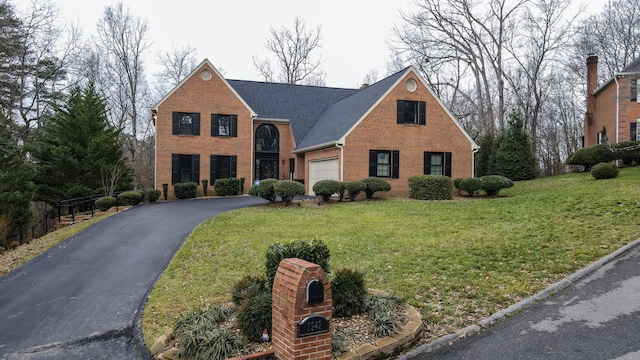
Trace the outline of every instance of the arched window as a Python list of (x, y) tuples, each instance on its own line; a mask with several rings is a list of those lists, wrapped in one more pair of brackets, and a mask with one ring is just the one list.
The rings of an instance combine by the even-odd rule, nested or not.
[(255, 152), (279, 152), (279, 133), (277, 129), (274, 125), (268, 124), (262, 124), (256, 129), (255, 144)]

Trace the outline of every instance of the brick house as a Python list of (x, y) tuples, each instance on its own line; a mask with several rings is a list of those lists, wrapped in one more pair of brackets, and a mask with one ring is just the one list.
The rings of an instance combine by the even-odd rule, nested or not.
[(635, 60), (604, 84), (598, 87), (598, 56), (592, 55), (587, 58), (587, 81), (586, 112), (584, 124), (584, 148), (605, 142), (614, 143), (625, 141), (640, 141), (640, 135), (640, 83), (640, 57)]
[(156, 142), (155, 187), (186, 181), (199, 182), (206, 178), (212, 186), (216, 179), (230, 177), (245, 178), (245, 192), (254, 180), (267, 178), (288, 179), (303, 179), (308, 193), (313, 194), (312, 187), (318, 180), (329, 179), (348, 181), (374, 176), (384, 178), (392, 185), (391, 195), (408, 194), (408, 177), (419, 174), (441, 174), (453, 177), (471, 177), (474, 173), (474, 155), (479, 147), (463, 129), (413, 67), (409, 67), (374, 84), (356, 89), (331, 88), (225, 79), (208, 60), (204, 60), (197, 68), (152, 108)]

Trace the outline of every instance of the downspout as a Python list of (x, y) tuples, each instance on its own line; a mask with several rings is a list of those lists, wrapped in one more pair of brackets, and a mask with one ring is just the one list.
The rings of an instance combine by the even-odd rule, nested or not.
[(339, 181), (344, 181), (343, 173), (344, 171), (344, 143), (336, 142), (336, 147), (340, 148), (340, 164)]
[(620, 142), (619, 141), (619, 113), (620, 95), (620, 91), (618, 79), (618, 75), (614, 75), (614, 79), (616, 83), (616, 143)]
[(470, 177), (475, 177), (475, 154), (479, 152), (479, 148), (473, 148), (472, 151), (472, 164), (471, 162), (472, 170), (472, 176)]
[(158, 160), (157, 153), (157, 111), (153, 110), (152, 111), (152, 119), (154, 126), (154, 189), (157, 189), (157, 158)]

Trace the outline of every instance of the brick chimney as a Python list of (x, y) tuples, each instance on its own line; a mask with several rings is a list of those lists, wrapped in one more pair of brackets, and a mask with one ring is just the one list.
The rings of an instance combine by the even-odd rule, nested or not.
[(587, 67), (587, 80), (586, 103), (586, 110), (584, 126), (584, 146), (588, 146), (595, 145), (597, 141), (597, 134), (593, 132), (598, 130), (593, 129), (594, 119), (596, 108), (595, 96), (593, 94), (597, 88), (598, 78), (598, 56), (594, 54), (590, 54), (587, 59), (586, 63)]
[(370, 86), (370, 84), (366, 83), (364, 83), (360, 86), (359, 90), (362, 90)]

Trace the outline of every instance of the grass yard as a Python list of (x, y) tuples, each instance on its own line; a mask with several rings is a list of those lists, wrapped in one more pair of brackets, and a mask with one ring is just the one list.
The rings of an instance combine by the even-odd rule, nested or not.
[(367, 286), (398, 295), (420, 310), (426, 325), (425, 339), (441, 336), (474, 323), (533, 294), (595, 260), (640, 237), (640, 166), (622, 169), (617, 179), (595, 180), (587, 173), (566, 175), (516, 183), (513, 188), (502, 191), (499, 198), (459, 198), (453, 201), (422, 201), (398, 199), (347, 202), (311, 207), (254, 207), (222, 214), (203, 223), (194, 230), (151, 293), (143, 315), (143, 331), (147, 344), (170, 328), (178, 315), (187, 310), (230, 301), (230, 287), (247, 273), (263, 273), (266, 248), (271, 244), (282, 240), (318, 238), (326, 242), (331, 252), (331, 269), (345, 267), (357, 269), (366, 273)]

